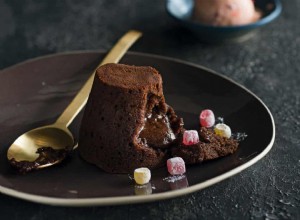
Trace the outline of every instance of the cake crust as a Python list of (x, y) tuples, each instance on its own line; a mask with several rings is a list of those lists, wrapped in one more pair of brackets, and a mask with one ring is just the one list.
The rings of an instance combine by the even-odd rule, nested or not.
[(147, 167), (150, 169), (156, 168), (164, 165), (166, 160), (170, 157), (170, 151), (163, 148), (154, 148), (141, 138), (139, 136), (145, 125), (145, 119), (147, 115), (152, 113), (153, 109), (158, 109), (158, 113), (167, 117), (170, 122), (170, 126), (174, 135), (179, 134), (181, 126), (182, 119), (178, 118), (172, 108), (165, 103), (162, 87), (162, 79), (160, 74), (152, 67), (139, 67), (120, 64), (106, 64), (97, 70), (92, 88), (82, 121), (80, 131), (79, 145), (78, 149), (82, 158), (108, 172), (115, 173), (128, 173), (139, 167)]

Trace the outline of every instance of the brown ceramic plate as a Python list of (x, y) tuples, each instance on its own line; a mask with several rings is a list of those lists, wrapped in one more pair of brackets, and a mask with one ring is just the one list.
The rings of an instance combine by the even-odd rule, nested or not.
[[(153, 55), (138, 53), (128, 53), (120, 63), (152, 66), (158, 69), (162, 74), (164, 82), (164, 91), (167, 101), (185, 121), (186, 128), (198, 128), (198, 114), (202, 109), (207, 108), (213, 109), (216, 115), (224, 117), (227, 124), (231, 126), (233, 132), (244, 131), (249, 135), (241, 144), (239, 149), (235, 154), (222, 158), (201, 164), (187, 167), (186, 178), (173, 182), (167, 181), (168, 174), (166, 168), (157, 169), (152, 172), (151, 184), (146, 188), (137, 188), (128, 175), (122, 175), (108, 174), (82, 160), (75, 150), (69, 159), (63, 163), (49, 168), (24, 175), (17, 174), (9, 165), (6, 159), (6, 153), (7, 149), (14, 139), (26, 131), (39, 126), (52, 123), (69, 103), (74, 95), (84, 83), (90, 73), (96, 65), (104, 56), (104, 52), (73, 52), (47, 56), (27, 61), (0, 71), (0, 124), (1, 128), (0, 137), (0, 192), (12, 196), (23, 199), (46, 204), (69, 206), (106, 205), (135, 203), (166, 199), (194, 192), (214, 184), (238, 173), (253, 164), (266, 155), (273, 145), (275, 134), (275, 128), (273, 118), (270, 112), (260, 99), (246, 89), (231, 80), (203, 67), (178, 60)], [(71, 129), (77, 138), (81, 115), (71, 124)]]

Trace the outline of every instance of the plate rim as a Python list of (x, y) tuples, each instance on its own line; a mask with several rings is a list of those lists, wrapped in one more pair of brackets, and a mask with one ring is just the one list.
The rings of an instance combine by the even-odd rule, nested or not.
[[(0, 186), (0, 193), (10, 196), (28, 201), (49, 205), (74, 207), (93, 206), (121, 205), (150, 202), (169, 199), (190, 194), (213, 185), (237, 174), (261, 160), (271, 149), (275, 140), (275, 132), (276, 132), (274, 119), (271, 112), (264, 102), (256, 95), (248, 89), (227, 76), (222, 75), (211, 69), (194, 63), (176, 58), (149, 53), (128, 51), (126, 54), (138, 56), (157, 58), (160, 59), (178, 63), (202, 69), (210, 73), (229, 81), (250, 94), (258, 101), (259, 101), (268, 113), (270, 117), (273, 129), (272, 133), (272, 137), (266, 148), (259, 154), (245, 163), (237, 167), (222, 174), (202, 182), (186, 188), (165, 192), (147, 195), (137, 195), (123, 196), (109, 197), (87, 198), (60, 198), (47, 196), (43, 196), (26, 193), (6, 187)], [(78, 50), (74, 51), (68, 51), (45, 55), (25, 60), (25, 61), (18, 63), (0, 70), (0, 74), (5, 71), (19, 66), (28, 63), (38, 60), (58, 56), (75, 54), (94, 53), (100, 54), (108, 52), (105, 50)]]

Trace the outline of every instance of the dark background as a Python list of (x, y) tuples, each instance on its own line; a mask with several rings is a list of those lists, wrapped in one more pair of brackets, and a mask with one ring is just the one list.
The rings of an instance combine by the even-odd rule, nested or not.
[(163, 0), (87, 0), (83, 1), (39, 0), (0, 0), (0, 69), (4, 68), (33, 57), (65, 51), (109, 49), (124, 32), (133, 28), (143, 31), (145, 35), (131, 50), (174, 57), (208, 67), (228, 76), (245, 86), (259, 96), (271, 110), (275, 119), (276, 127), (276, 139), (273, 148), (265, 158), (236, 176), (196, 193), (182, 197), (153, 203), (118, 206), (75, 208), (54, 207), (27, 202), (0, 194), (0, 219), (204, 219), (300, 219), (300, 70), (300, 0), (282, 0), (283, 12), (277, 20), (262, 29), (252, 38), (246, 42), (215, 45), (202, 44), (189, 32), (177, 25), (166, 13)]

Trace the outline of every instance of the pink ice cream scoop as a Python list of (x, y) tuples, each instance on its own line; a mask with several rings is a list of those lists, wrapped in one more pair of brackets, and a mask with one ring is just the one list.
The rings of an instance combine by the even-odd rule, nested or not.
[(260, 13), (256, 12), (253, 0), (195, 0), (195, 8), (194, 19), (204, 24), (212, 25), (217, 26), (224, 26), (243, 25), (251, 23), (257, 21), (260, 17)]

